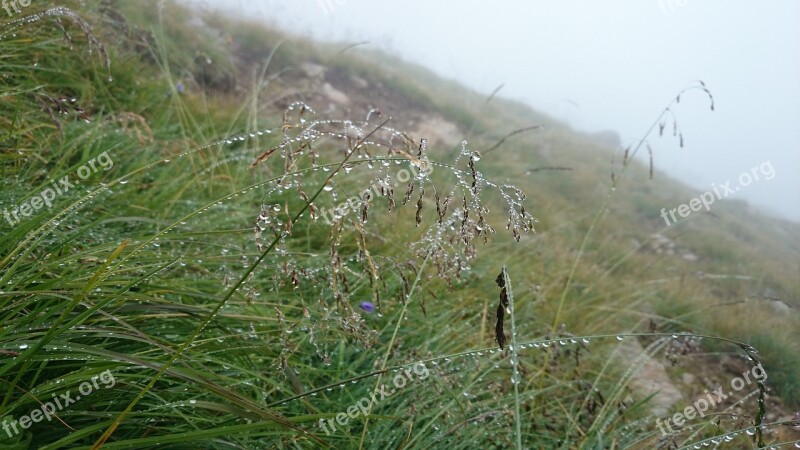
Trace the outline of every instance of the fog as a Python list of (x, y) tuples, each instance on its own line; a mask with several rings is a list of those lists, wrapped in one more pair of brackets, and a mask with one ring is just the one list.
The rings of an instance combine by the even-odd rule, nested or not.
[(502, 83), (501, 96), (522, 101), (582, 131), (615, 130), (626, 144), (638, 141), (674, 95), (695, 79), (704, 80), (716, 99), (716, 111), (710, 112), (707, 99), (699, 92), (684, 96), (675, 111), (687, 144), (683, 149), (672, 139), (653, 139), (656, 167), (702, 192), (769, 162), (774, 168), (774, 179), (754, 182), (729, 197), (743, 199), (776, 216), (800, 221), (800, 41), (800, 2), (788, 0), (755, 3), (742, 0), (620, 0), (597, 2), (571, 0), (441, 1), (297, 0), (290, 2), (274, 0), (185, 0), (221, 9), (230, 14), (258, 17), (293, 34), (310, 36), (323, 41), (369, 42), (369, 46), (390, 52), (487, 95)]

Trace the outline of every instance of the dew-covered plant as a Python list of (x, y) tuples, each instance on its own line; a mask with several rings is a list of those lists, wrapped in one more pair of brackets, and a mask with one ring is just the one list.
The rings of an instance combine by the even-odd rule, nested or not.
[[(275, 289), (288, 285), (295, 289), (307, 287), (318, 294), (323, 315), (318, 322), (323, 329), (316, 334), (326, 334), (325, 328), (337, 323), (358, 335), (362, 322), (354, 307), (367, 294), (380, 317), (385, 306), (382, 293), (389, 293), (394, 303), (407, 307), (420, 283), (431, 278), (441, 278), (450, 285), (461, 278), (477, 255), (477, 244), (486, 244), (495, 230), (486, 217), (490, 211), (482, 199), (486, 190), (495, 190), (503, 200), (502, 209), (507, 218), (506, 227), (518, 242), (523, 233), (534, 231), (534, 218), (524, 209), (524, 192), (515, 187), (490, 181), (477, 169), (480, 153), (469, 149), (467, 142), (461, 143), (461, 150), (450, 165), (431, 160), (426, 139), (414, 142), (404, 133), (389, 126), (378, 109), (369, 111), (364, 121), (315, 119), (312, 107), (302, 103), (294, 103), (285, 112), (279, 143), (260, 154), (251, 165), (251, 170), (261, 170), (276, 181), (265, 188), (264, 199), (255, 224), (255, 245), (264, 252), (265, 242), (278, 241), (272, 264), (280, 268), (272, 274)], [(313, 232), (330, 237), (325, 253), (302, 254), (294, 249), (294, 245), (307, 246), (305, 239), (293, 239), (293, 232), (310, 220)], [(423, 231), (416, 236), (378, 234), (396, 220), (408, 220)], [(388, 241), (406, 249), (397, 256), (383, 255), (370, 249), (373, 244)], [(435, 182), (433, 172), (451, 185), (444, 188)], [(323, 210), (331, 211), (332, 221), (320, 220)], [(369, 344), (371, 340), (366, 335), (362, 341)], [(319, 355), (327, 361), (327, 353)]]
[[(0, 85), (0, 95), (22, 101), (2, 103), (7, 133), (2, 141), (3, 205), (18, 203), (51, 177), (61, 177), (105, 150), (114, 159), (114, 167), (57, 199), (52, 210), (45, 210), (0, 235), (0, 420), (15, 420), (100, 373), (112, 373), (117, 384), (58, 412), (58, 417), (9, 438), (0, 430), (2, 448), (684, 448), (779, 441), (771, 432), (788, 424), (765, 423), (766, 385), (744, 402), (719, 409), (716, 423), (690, 424), (666, 438), (659, 435), (643, 399), (629, 389), (639, 370), (651, 359), (678, 366), (711, 341), (751, 366), (760, 363), (756, 350), (741, 342), (690, 333), (679, 319), (656, 325), (638, 322), (623, 333), (604, 319), (624, 309), (617, 304), (589, 305), (577, 286), (576, 269), (596, 228), (593, 224), (581, 245), (570, 249), (565, 266), (528, 264), (535, 259), (557, 259), (537, 247), (550, 233), (532, 234), (537, 221), (527, 209), (539, 207), (507, 179), (511, 168), (492, 163), (503, 138), (481, 156), (484, 139), (477, 137), (448, 151), (394, 127), (392, 120), (377, 109), (365, 110), (364, 120), (317, 113), (311, 100), (274, 107), (258, 89), (235, 102), (257, 106), (244, 120), (205, 92), (201, 83), (176, 88), (163, 47), (142, 49), (138, 34), (110, 52), (124, 60), (156, 61), (157, 69), (139, 63), (108, 80), (105, 51), (85, 20), (66, 9), (55, 8), (8, 24), (0, 41), (11, 74)], [(366, 405), (344, 426), (338, 420), (355, 401), (380, 394), (380, 403)], [(586, 324), (565, 324), (563, 311), (572, 306), (586, 310)], [(644, 139), (626, 151), (614, 187), (640, 148), (649, 148)], [(414, 368), (425, 367), (426, 377), (400, 389), (400, 381)], [(618, 358), (625, 343), (646, 347), (636, 358)], [(671, 103), (650, 131), (672, 125)], [(323, 433), (317, 423), (337, 424)], [(556, 280), (539, 289), (546, 276)], [(608, 209), (602, 203), (596, 222)]]

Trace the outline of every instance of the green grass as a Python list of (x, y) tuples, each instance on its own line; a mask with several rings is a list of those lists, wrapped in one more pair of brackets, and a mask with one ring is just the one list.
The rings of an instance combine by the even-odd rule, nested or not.
[[(216, 15), (200, 29), (170, 2), (66, 2), (67, 10), (18, 27), (0, 25), (1, 98), (0, 209), (28, 203), (63, 177), (80, 182), (14, 225), (0, 221), (0, 417), (13, 422), (106, 373), (114, 383), (99, 384), (47, 420), (0, 439), (3, 448), (358, 448), (654, 448), (659, 438), (646, 398), (637, 398), (627, 386), (646, 360), (620, 356), (618, 336), (641, 342), (647, 356), (660, 360), (670, 342), (691, 334), (706, 335), (703, 350), (716, 355), (743, 354), (745, 342), (758, 348), (772, 389), (790, 407), (798, 407), (798, 320), (796, 309), (778, 316), (763, 292), (794, 300), (800, 292), (796, 277), (800, 227), (761, 217), (736, 204), (715, 205), (715, 217), (701, 216), (666, 229), (657, 211), (695, 195), (659, 174), (650, 182), (646, 158), (622, 168), (609, 151), (521, 104), (475, 93), (384, 55), (311, 42)], [(334, 137), (344, 124), (317, 125), (331, 134), (303, 138), (299, 133), (314, 120), (362, 120), (368, 111), (342, 116), (285, 109), (293, 101), (314, 95), (314, 84), (296, 80), (307, 61), (325, 65), (336, 79), (355, 75), (383, 86), (381, 94), (411, 112), (435, 113), (458, 125), (469, 141), (468, 152), (434, 146), (420, 157), (416, 143), (395, 138), (389, 154), (391, 104), (380, 106), (385, 114), (360, 127), (374, 144)], [(394, 182), (400, 169), (426, 165), (428, 157), (435, 170), (428, 176), (411, 180), (414, 190), (405, 206), (406, 182), (372, 200), (364, 222), (361, 208), (329, 226), (312, 211), (331, 208), (387, 176)], [(422, 363), (427, 371), (396, 392), (329, 435), (319, 426)], [(499, 352), (493, 335), (500, 292), (494, 280), (504, 266), (515, 297), (504, 329), (515, 349)], [(661, 231), (701, 258), (694, 263), (648, 251), (648, 236)], [(746, 428), (749, 424), (724, 419), (721, 428), (671, 436), (679, 446)], [(470, 157), (518, 129), (538, 124), (548, 128), (514, 135), (473, 163), (480, 190), (473, 191)], [(519, 243), (508, 229), (508, 200), (491, 182), (516, 185), (529, 196), (522, 203), (508, 187)], [(754, 448), (753, 440), (741, 433), (729, 448)], [(678, 357), (688, 370), (700, 360), (691, 354)], [(546, 166), (570, 167), (572, 171), (527, 171)], [(753, 424), (758, 410), (754, 400), (745, 406)], [(262, 164), (250, 167), (259, 155), (277, 148)], [(379, 307), (371, 314), (358, 307), (365, 300)], [(113, 166), (97, 166), (105, 151)], [(91, 162), (99, 169), (79, 179)], [(611, 191), (611, 171), (620, 185)], [(300, 139), (281, 145), (285, 136)]]

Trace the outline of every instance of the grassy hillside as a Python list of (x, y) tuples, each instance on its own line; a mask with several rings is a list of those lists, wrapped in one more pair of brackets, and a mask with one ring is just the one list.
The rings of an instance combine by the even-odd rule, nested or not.
[[(692, 102), (664, 99), (665, 111), (641, 111), (654, 117), (654, 129), (641, 131), (645, 139), (616, 149), (499, 94), (485, 97), (398, 59), (357, 46), (316, 43), (216, 13), (189, 12), (170, 2), (75, 0), (53, 9), (34, 4), (0, 23), (0, 172), (0, 305), (1, 448), (433, 448), (640, 449), (792, 447), (800, 438), (795, 410), (800, 409), (800, 225), (766, 217), (742, 202), (722, 201), (669, 227), (659, 215), (699, 195), (657, 170), (659, 151), (691, 151), (692, 136), (673, 136), (673, 120), (684, 107), (708, 108), (713, 100), (700, 81), (675, 94)], [(681, 426), (673, 417), (721, 388), (729, 394)]]

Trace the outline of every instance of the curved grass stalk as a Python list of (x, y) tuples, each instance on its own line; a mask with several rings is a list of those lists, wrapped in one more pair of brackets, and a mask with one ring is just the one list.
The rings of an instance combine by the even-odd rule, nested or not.
[[(555, 332), (570, 286), (578, 265), (582, 258), (589, 240), (601, 218), (607, 210), (615, 191), (618, 178), (612, 174), (612, 186), (595, 215), (582, 241), (565, 283), (553, 323), (551, 332)], [(700, 86), (691, 85), (681, 90), (675, 98), (671, 100), (653, 122), (636, 145), (630, 155), (626, 153), (620, 173), (620, 177), (625, 173), (629, 163), (647, 143), (647, 139), (656, 128), (667, 115), (672, 113), (671, 107), (678, 103), (682, 94), (692, 89), (701, 89), (709, 95), (711, 95), (700, 80)], [(712, 96), (711, 110), (714, 109)]]

